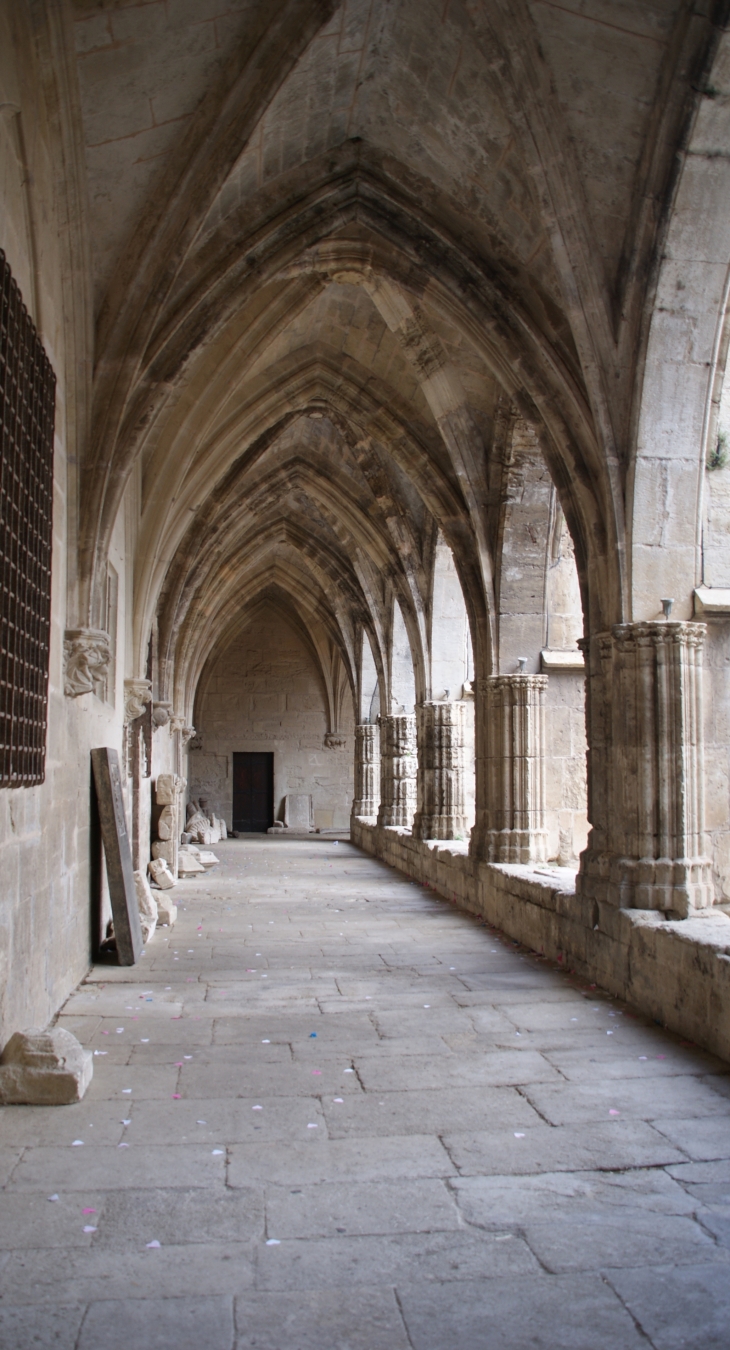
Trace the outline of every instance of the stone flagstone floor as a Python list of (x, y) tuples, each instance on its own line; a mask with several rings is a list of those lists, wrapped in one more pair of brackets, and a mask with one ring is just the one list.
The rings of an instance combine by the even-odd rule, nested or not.
[(0, 1110), (0, 1345), (6, 1350), (451, 1350), (707, 1350), (730, 1347), (730, 1078), (724, 1065), (516, 946), (344, 842), (251, 837), (219, 845), (221, 864), (201, 881), (180, 883), (178, 925), (155, 935), (137, 969), (97, 967), (69, 1000), (59, 1021), (96, 1052), (93, 1085), (79, 1107)]

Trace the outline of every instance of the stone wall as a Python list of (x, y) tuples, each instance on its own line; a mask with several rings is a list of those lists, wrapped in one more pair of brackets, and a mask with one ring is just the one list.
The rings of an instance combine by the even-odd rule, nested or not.
[(315, 828), (348, 828), (353, 791), (354, 722), (351, 701), (346, 698), (343, 724), (344, 746), (327, 748), (323, 740), (328, 729), (324, 689), (313, 660), (302, 639), (275, 609), (266, 610), (225, 648), (216, 648), (201, 677), (194, 717), (197, 734), (189, 752), (189, 797), (208, 796), (211, 810), (232, 824), (232, 753), (243, 751), (274, 751), (274, 801), (276, 818), (283, 818), (283, 797), (288, 793), (312, 793)]

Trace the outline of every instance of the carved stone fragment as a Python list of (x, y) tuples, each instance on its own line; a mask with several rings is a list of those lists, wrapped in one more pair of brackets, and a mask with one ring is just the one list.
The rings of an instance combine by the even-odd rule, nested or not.
[(125, 679), (124, 684), (125, 699), (124, 704), (124, 716), (127, 723), (135, 720), (142, 715), (146, 706), (151, 700), (151, 684), (149, 680), (143, 679)]
[(95, 683), (105, 676), (111, 655), (109, 635), (105, 631), (88, 628), (66, 630), (64, 641), (64, 690), (67, 697), (77, 697), (94, 691)]
[(17, 1032), (10, 1038), (0, 1058), (0, 1104), (63, 1105), (81, 1101), (93, 1075), (93, 1053), (83, 1048), (73, 1034), (63, 1028), (54, 1028), (44, 1031), (33, 1027), (23, 1032)]

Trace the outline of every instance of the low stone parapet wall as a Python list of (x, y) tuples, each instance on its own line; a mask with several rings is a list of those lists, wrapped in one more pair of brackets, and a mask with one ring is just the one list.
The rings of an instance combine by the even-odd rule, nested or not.
[(354, 817), (351, 823), (351, 842), (467, 911), (480, 916), (510, 936), (623, 999), (668, 1028), (730, 1061), (730, 919), (720, 910), (710, 910), (684, 920), (665, 921), (659, 911), (602, 908), (576, 895), (574, 871), (558, 867), (477, 863), (469, 857), (467, 843), (418, 840), (399, 827), (380, 827)]

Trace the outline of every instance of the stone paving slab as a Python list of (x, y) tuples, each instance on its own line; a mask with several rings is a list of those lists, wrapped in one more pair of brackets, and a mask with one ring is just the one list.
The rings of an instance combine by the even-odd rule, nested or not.
[(727, 1350), (730, 1321), (730, 1271), (713, 1265), (687, 1265), (678, 1267), (664, 1264), (651, 1270), (651, 1279), (646, 1279), (643, 1270), (610, 1271), (609, 1281), (639, 1324), (655, 1350)]
[(399, 1292), (400, 1302), (413, 1350), (444, 1350), (443, 1327), (449, 1328), (448, 1350), (558, 1350), (647, 1350), (647, 1342), (616, 1294), (598, 1275), (554, 1278), (517, 1276), (510, 1278), (463, 1282), (438, 1289), (419, 1286), (403, 1287)]
[(280, 1350), (284, 1347), (294, 1347), (298, 1350), (376, 1350), (411, 1350), (393, 1288), (373, 1288), (361, 1289), (317, 1290), (274, 1294), (253, 1292), (236, 1299), (236, 1350)]
[(186, 1298), (150, 1298), (134, 1300), (105, 1300), (92, 1302), (85, 1319), (77, 1350), (129, 1350), (129, 1346), (144, 1347), (173, 1347), (180, 1350), (231, 1350), (233, 1335), (233, 1299), (226, 1297), (215, 1298), (195, 1296)]
[(444, 1135), (443, 1142), (460, 1173), (464, 1175), (515, 1175), (558, 1170), (574, 1171), (595, 1168), (614, 1170), (667, 1165), (681, 1160), (682, 1152), (645, 1121), (614, 1121), (604, 1125), (551, 1127), (541, 1123), (515, 1131), (508, 1129)]
[(721, 1344), (730, 1275), (730, 1083), (729, 1069), (601, 992), (509, 941), (347, 845), (251, 838), (220, 844), (220, 867), (178, 888), (179, 916), (174, 930), (155, 934), (137, 968), (98, 967), (73, 995), (58, 1019), (95, 1052), (93, 1086), (82, 1103), (64, 1108), (0, 1109), (0, 1347), (15, 1350), (149, 1350), (397, 1350), (663, 1350)]
[(275, 1143), (237, 1144), (229, 1148), (228, 1186), (246, 1186), (255, 1180), (297, 1186), (329, 1181), (372, 1182), (404, 1178), (429, 1177), (447, 1177), (458, 1173), (441, 1141), (432, 1135), (418, 1135), (333, 1139), (313, 1134), (305, 1141), (290, 1143), (285, 1151)]
[[(452, 1281), (461, 1286), (463, 1281), (520, 1277), (539, 1273), (540, 1266), (524, 1240), (510, 1234), (488, 1235), (456, 1231), (426, 1234), (404, 1233), (396, 1235), (361, 1236), (339, 1235), (335, 1238), (282, 1240), (279, 1247), (259, 1249), (256, 1282), (258, 1288), (272, 1290), (310, 1290), (314, 1288), (355, 1288), (372, 1284), (392, 1283), (397, 1289), (416, 1270), (420, 1280), (441, 1288)], [(449, 1325), (441, 1323), (441, 1337), (451, 1334)]]

